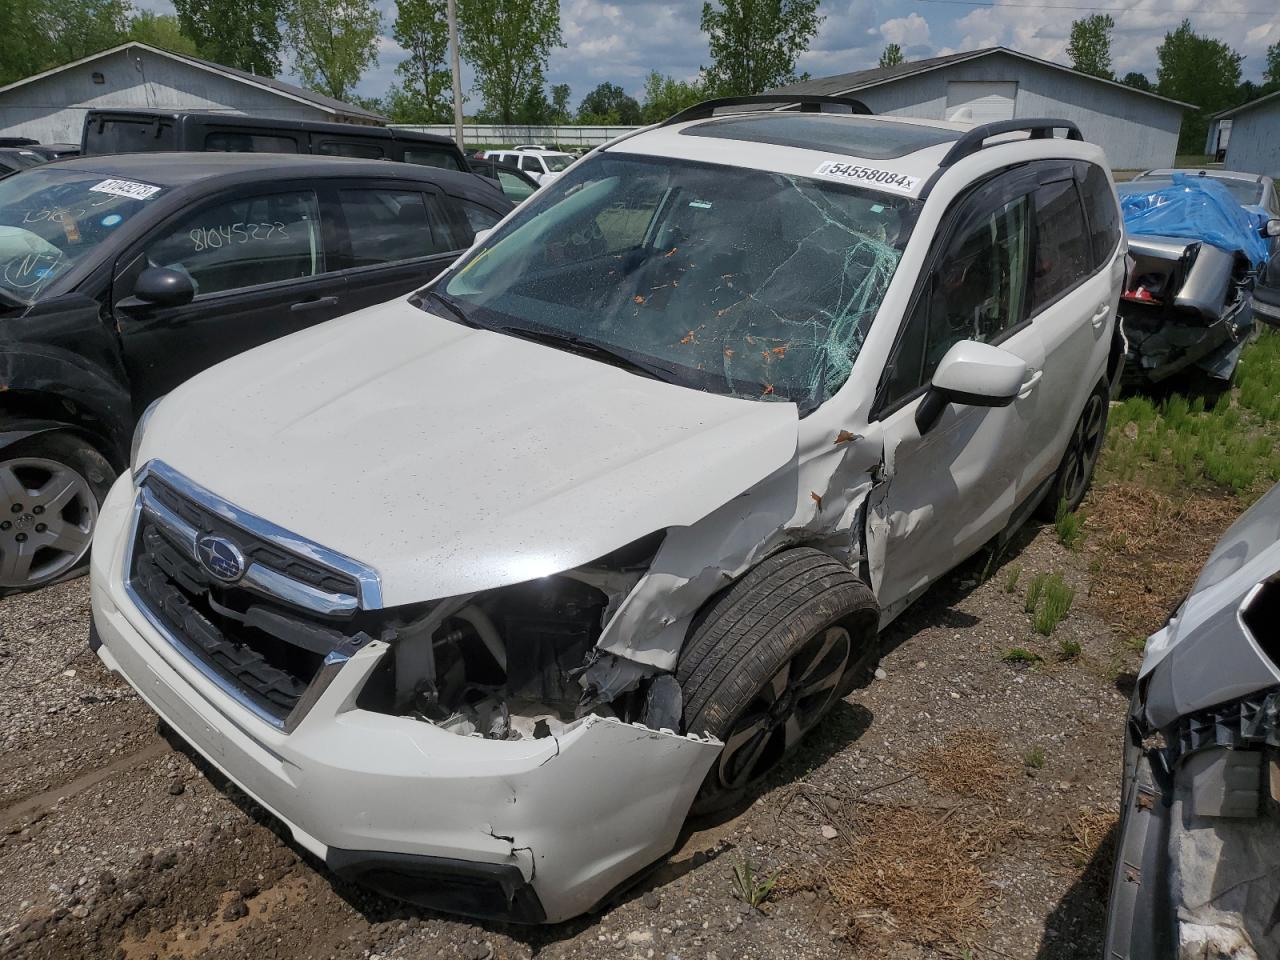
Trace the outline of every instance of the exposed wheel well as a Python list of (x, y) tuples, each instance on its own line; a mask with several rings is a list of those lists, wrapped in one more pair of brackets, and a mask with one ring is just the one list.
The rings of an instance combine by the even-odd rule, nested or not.
[(10, 390), (0, 396), (0, 431), (4, 431), (6, 423), (23, 422), (56, 424), (81, 438), (92, 446), (119, 472), (126, 467), (127, 451), (112, 437), (109, 425), (92, 411), (69, 399), (41, 391), (23, 390)]

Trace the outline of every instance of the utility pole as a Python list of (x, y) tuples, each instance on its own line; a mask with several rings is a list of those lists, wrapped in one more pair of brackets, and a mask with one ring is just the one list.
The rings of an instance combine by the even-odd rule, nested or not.
[(447, 0), (447, 13), (449, 36), (451, 51), (452, 90), (454, 111), (455, 139), (459, 150), (464, 150), (463, 129), (463, 115), (460, 70), (460, 59), (456, 11), (456, 0)]

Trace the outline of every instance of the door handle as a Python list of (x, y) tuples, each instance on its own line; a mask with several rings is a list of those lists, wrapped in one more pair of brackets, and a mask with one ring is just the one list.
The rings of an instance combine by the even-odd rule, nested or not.
[(1032, 392), (1036, 389), (1043, 376), (1043, 370), (1040, 369), (1031, 374), (1023, 383), (1018, 394), (1018, 399), (1024, 399), (1030, 396)]
[(1091, 323), (1095, 329), (1100, 329), (1103, 324), (1110, 313), (1110, 304), (1104, 303), (1096, 309), (1091, 318)]
[(335, 296), (328, 296), (311, 300), (299, 302), (292, 305), (289, 310), (293, 313), (303, 313), (319, 309), (336, 306), (339, 299)]

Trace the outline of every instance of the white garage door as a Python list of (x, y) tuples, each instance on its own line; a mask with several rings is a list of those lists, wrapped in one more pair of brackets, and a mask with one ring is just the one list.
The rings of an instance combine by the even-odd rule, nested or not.
[(1014, 115), (1017, 90), (1017, 81), (949, 81), (947, 87), (947, 117), (953, 117), (958, 110), (967, 108), (969, 116), (964, 118), (980, 123), (1012, 119)]

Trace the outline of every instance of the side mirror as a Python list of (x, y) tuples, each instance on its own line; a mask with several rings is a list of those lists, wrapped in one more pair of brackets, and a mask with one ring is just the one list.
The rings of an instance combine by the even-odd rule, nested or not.
[(191, 277), (184, 272), (164, 267), (149, 267), (140, 273), (134, 285), (133, 296), (138, 300), (151, 305), (162, 307), (173, 307), (188, 304), (194, 297), (196, 291)]
[(953, 402), (975, 406), (996, 407), (1009, 405), (1022, 389), (1026, 374), (1026, 361), (1005, 350), (982, 342), (966, 340), (955, 343), (944, 356), (934, 373), (930, 387), (918, 406), (915, 417), (917, 428), (922, 435), (934, 426), (948, 403)]
[(1267, 221), (1263, 229), (1263, 235), (1271, 238), (1280, 237), (1280, 218), (1272, 218)]

